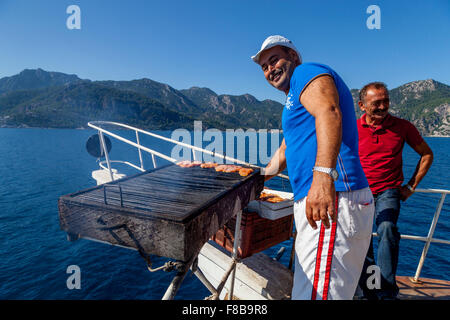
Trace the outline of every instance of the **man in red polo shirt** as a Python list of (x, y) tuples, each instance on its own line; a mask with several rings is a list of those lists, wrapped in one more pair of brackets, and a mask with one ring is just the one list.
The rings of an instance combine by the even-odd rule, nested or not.
[[(361, 110), (365, 112), (361, 118), (357, 120), (359, 139), (359, 150), (360, 160), (371, 190), (374, 196), (375, 206), (375, 223), (379, 238), (377, 254), (377, 264), (381, 272), (381, 289), (371, 290), (367, 287), (368, 266), (375, 264), (372, 243), (370, 245), (361, 277), (360, 284), (366, 298), (371, 299), (395, 299), (398, 293), (398, 289), (395, 279), (399, 250), (400, 235), (396, 226), (400, 208), (400, 200), (405, 201), (410, 197), (431, 166), (433, 159), (433, 154), (430, 148), (413, 124), (406, 120), (395, 117), (389, 114), (389, 95), (386, 85), (380, 82), (374, 82), (368, 84), (361, 89), (358, 103)], [(421, 157), (412, 176), (407, 184), (403, 185), (404, 178), (402, 168), (402, 151), (405, 142), (413, 148)]]

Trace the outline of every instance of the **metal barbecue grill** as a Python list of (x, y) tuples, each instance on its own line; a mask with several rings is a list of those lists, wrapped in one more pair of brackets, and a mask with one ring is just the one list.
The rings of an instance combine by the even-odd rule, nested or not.
[(61, 228), (71, 235), (72, 239), (83, 238), (94, 239), (112, 244), (136, 249), (146, 254), (152, 254), (186, 262), (202, 247), (204, 243), (222, 227), (225, 223), (259, 194), (263, 188), (263, 178), (257, 169), (249, 176), (243, 177), (236, 173), (217, 172), (212, 168), (181, 168), (175, 164), (160, 168), (61, 197), (58, 204)]

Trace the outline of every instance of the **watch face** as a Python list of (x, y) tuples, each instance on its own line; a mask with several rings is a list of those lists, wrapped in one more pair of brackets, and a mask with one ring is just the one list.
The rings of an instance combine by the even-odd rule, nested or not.
[(331, 172), (331, 175), (334, 181), (336, 181), (338, 179), (339, 175), (337, 171), (338, 170), (333, 169)]

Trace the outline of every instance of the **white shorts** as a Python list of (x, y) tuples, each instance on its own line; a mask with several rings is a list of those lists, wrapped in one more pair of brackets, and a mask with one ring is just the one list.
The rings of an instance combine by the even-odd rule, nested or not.
[(318, 227), (315, 231), (307, 221), (305, 211), (306, 197), (294, 203), (294, 215), (297, 234), (295, 245), (295, 267), (292, 300), (325, 300), (329, 299), (348, 300), (353, 298), (360, 276), (371, 238), (374, 210), (374, 203), (372, 194), (369, 188), (359, 190), (337, 193), (337, 223), (331, 224), (329, 229), (325, 229), (320, 220), (316, 222)]

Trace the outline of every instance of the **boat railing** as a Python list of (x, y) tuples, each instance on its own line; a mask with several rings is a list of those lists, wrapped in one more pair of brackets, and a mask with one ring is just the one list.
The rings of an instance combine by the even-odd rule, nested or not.
[[(142, 150), (150, 154), (151, 154), (154, 168), (157, 168), (155, 156), (157, 156), (173, 163), (177, 163), (177, 160), (140, 144), (139, 133), (150, 136), (172, 143), (191, 149), (194, 162), (197, 158), (195, 151), (199, 152), (223, 159), (231, 162), (240, 164), (261, 169), (265, 168), (228, 156), (185, 143), (150, 132), (121, 123), (105, 121), (93, 121), (88, 123), (88, 126), (94, 129), (98, 130), (102, 147), (105, 153), (105, 161), (100, 162), (101, 167), (109, 170), (112, 177), (112, 171), (111, 162), (124, 163), (136, 169), (139, 167), (128, 162), (116, 160), (110, 161), (108, 152), (106, 151), (103, 135), (104, 133), (112, 137), (137, 148), (140, 161), (139, 171), (145, 171), (142, 156)], [(116, 126), (134, 131), (136, 136), (136, 142), (129, 140), (101, 127), (103, 125)], [(278, 174), (278, 176), (285, 179), (290, 179), (285, 174)], [(103, 167), (106, 162), (107, 168)]]
[[(103, 121), (93, 121), (88, 123), (88, 126), (99, 131), (98, 132), (103, 151), (105, 155), (105, 160), (99, 162), (100, 167), (109, 171), (112, 181), (114, 178), (111, 163), (122, 163), (142, 172), (146, 170), (143, 163), (142, 151), (151, 154), (153, 167), (157, 168), (157, 162), (155, 156), (174, 163), (178, 162), (174, 158), (167, 156), (157, 151), (141, 145), (140, 140), (140, 134), (151, 136), (155, 138), (191, 149), (194, 162), (197, 159), (195, 151), (207, 154), (226, 160), (236, 163), (258, 168), (263, 169), (262, 167), (237, 159), (228, 156), (175, 140), (147, 131), (124, 124), (115, 122)], [(414, 193), (423, 193), (442, 194), (435, 211), (428, 233), (427, 237), (403, 234), (400, 238), (405, 239), (425, 242), (425, 244), (414, 277), (409, 278), (413, 282), (420, 282), (419, 278), (431, 243), (438, 243), (450, 245), (450, 241), (448, 240), (433, 238), (435, 230), (447, 194), (450, 194), (450, 190), (440, 189), (416, 189)], [(138, 166), (127, 161), (115, 160), (110, 160), (104, 139), (104, 134), (137, 148), (140, 162)], [(129, 140), (101, 127), (102, 125), (115, 126), (134, 131), (136, 138), (136, 142)], [(289, 180), (289, 176), (282, 174), (278, 174), (279, 178)], [(374, 232), (372, 236), (378, 236)]]
[(414, 277), (410, 278), (411, 281), (416, 283), (420, 282), (419, 278), (431, 243), (440, 243), (450, 245), (450, 241), (446, 240), (433, 238), (434, 232), (439, 219), (440, 214), (447, 194), (450, 194), (450, 190), (438, 189), (416, 189), (414, 193), (430, 193), (441, 194), (441, 196), (435, 211), (428, 233), (427, 237), (416, 236), (412, 235), (401, 235), (401, 238), (419, 241), (424, 241), (425, 243)]

